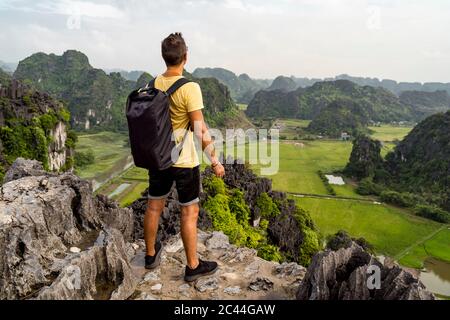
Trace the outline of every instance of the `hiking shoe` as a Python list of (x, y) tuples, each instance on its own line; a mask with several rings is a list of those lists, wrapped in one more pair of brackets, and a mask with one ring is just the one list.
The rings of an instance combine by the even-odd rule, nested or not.
[(217, 271), (219, 265), (215, 262), (209, 261), (203, 261), (199, 258), (199, 264), (196, 269), (192, 269), (187, 266), (186, 265), (184, 280), (187, 282), (191, 282), (196, 280), (201, 277), (205, 276), (210, 275)]
[(146, 255), (145, 258), (145, 268), (148, 269), (153, 269), (159, 266), (161, 260), (162, 246), (161, 242), (157, 242), (155, 245), (155, 250), (156, 252), (154, 256)]

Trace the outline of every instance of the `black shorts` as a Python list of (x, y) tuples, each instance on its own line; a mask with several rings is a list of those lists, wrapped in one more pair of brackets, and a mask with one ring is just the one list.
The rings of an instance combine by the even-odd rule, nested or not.
[(199, 202), (200, 186), (200, 173), (199, 166), (192, 168), (181, 168), (173, 167), (161, 171), (149, 172), (149, 186), (148, 199), (166, 199), (171, 192), (173, 187), (176, 186), (180, 205), (185, 206), (191, 205)]

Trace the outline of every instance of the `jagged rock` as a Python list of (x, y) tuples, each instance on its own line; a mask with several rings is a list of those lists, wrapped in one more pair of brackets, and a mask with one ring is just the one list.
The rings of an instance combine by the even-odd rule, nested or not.
[(218, 289), (218, 279), (215, 277), (208, 277), (204, 278), (200, 278), (195, 284), (195, 288), (200, 292), (202, 292), (214, 290)]
[(34, 160), (27, 160), (23, 158), (17, 158), (15, 162), (11, 166), (5, 175), (3, 183), (5, 183), (25, 177), (30, 176), (38, 176), (48, 174), (44, 170), (42, 163), (38, 161)]
[(297, 220), (291, 213), (294, 209), (291, 211), (283, 211), (276, 217), (271, 220), (267, 229), (268, 235), (272, 242), (278, 245), (281, 251), (289, 254), (295, 262), (298, 262), (298, 254), (299, 248), (302, 244), (304, 239), (304, 235), (300, 226)]
[(275, 271), (278, 277), (283, 278), (289, 276), (295, 276), (293, 277), (300, 276), (304, 276), (306, 272), (306, 269), (302, 266), (299, 265), (295, 263), (286, 263), (286, 262), (275, 267)]
[(249, 289), (255, 291), (267, 291), (272, 289), (274, 284), (270, 279), (261, 277), (257, 277), (256, 280), (252, 281), (249, 286)]
[(162, 289), (163, 285), (160, 283), (153, 285), (150, 289), (153, 291), (160, 291)]
[(144, 280), (145, 282), (158, 281), (160, 280), (160, 273), (161, 273), (159, 269), (157, 269), (157, 270), (149, 272), (145, 275)]
[(242, 290), (241, 289), (239, 286), (234, 286), (232, 287), (228, 287), (223, 290), (224, 292), (225, 293), (231, 295), (236, 295), (240, 294)]
[(169, 239), (166, 243), (165, 243), (163, 248), (165, 252), (171, 253), (175, 253), (181, 251), (183, 248), (183, 243), (181, 237), (181, 236), (178, 232), (178, 234)]
[[(87, 299), (97, 297), (100, 291), (94, 286), (97, 275), (99, 282), (107, 274), (107, 279), (114, 287), (109, 289), (111, 298), (125, 298), (133, 293), (133, 289), (136, 285), (131, 274), (123, 236), (128, 237), (132, 234), (133, 219), (131, 210), (112, 206), (110, 202), (92, 196), (92, 190), (89, 182), (82, 180), (70, 173), (58, 175), (44, 172), (36, 162), (19, 159), (7, 174), (9, 181), (0, 188), (0, 284), (0, 299), (14, 299), (34, 297), (46, 297), (54, 299)], [(79, 282), (83, 289), (69, 292), (66, 279), (73, 279), (73, 274), (77, 272), (77, 266), (82, 270)], [(77, 247), (81, 249), (81, 253), (70, 253), (70, 247)], [(103, 236), (103, 240), (95, 242), (99, 234)], [(18, 180), (11, 180), (18, 176)]]
[(206, 247), (208, 250), (221, 249), (227, 249), (229, 246), (229, 238), (222, 232), (213, 231), (212, 235), (206, 242)]
[(223, 260), (229, 263), (242, 262), (248, 259), (252, 259), (253, 258), (257, 255), (257, 251), (255, 249), (251, 249), (246, 247), (240, 247), (233, 250), (226, 250), (224, 254), (221, 258)]
[(249, 277), (251, 277), (255, 275), (259, 272), (261, 264), (259, 260), (256, 260), (254, 261), (248, 265), (246, 267), (244, 271), (244, 276), (248, 278)]
[(159, 300), (159, 299), (148, 293), (144, 292), (140, 293), (135, 299), (136, 300)]
[[(348, 248), (343, 248), (336, 251), (329, 251), (321, 252), (315, 255), (299, 288), (297, 294), (297, 298), (301, 300), (368, 300), (377, 299), (386, 300), (433, 300), (434, 296), (426, 290), (423, 284), (413, 275), (409, 272), (396, 265), (390, 267), (384, 266), (362, 248), (355, 243)], [(371, 268), (380, 270), (380, 285), (379, 289), (368, 286), (368, 277), (374, 274)]]
[(75, 253), (80, 253), (81, 251), (81, 249), (77, 247), (71, 247), (69, 250), (70, 252)]
[(114, 300), (125, 299), (132, 295), (137, 284), (137, 280), (133, 274), (125, 252), (125, 245), (121, 233), (115, 229), (108, 229), (104, 231), (101, 231), (98, 238), (93, 246), (77, 255), (72, 257), (67, 257), (65, 265), (59, 272), (58, 276), (50, 286), (42, 288), (38, 293), (36, 299), (53, 300), (103, 299), (112, 299)]

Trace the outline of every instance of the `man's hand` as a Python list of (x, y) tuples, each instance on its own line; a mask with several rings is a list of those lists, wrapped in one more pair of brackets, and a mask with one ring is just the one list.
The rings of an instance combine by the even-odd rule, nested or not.
[(223, 178), (225, 174), (225, 168), (223, 166), (220, 162), (217, 162), (212, 164), (212, 169), (215, 175), (220, 178)]

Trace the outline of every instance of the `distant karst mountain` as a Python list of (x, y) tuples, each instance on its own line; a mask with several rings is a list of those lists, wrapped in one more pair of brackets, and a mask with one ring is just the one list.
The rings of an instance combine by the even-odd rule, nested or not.
[(298, 86), (296, 82), (291, 78), (283, 76), (277, 76), (279, 77), (275, 78), (270, 87), (266, 89), (268, 91), (279, 90), (287, 92), (287, 91), (291, 91), (295, 90)]
[(417, 82), (398, 82), (394, 80), (387, 79), (379, 80), (378, 78), (360, 77), (356, 77), (343, 74), (331, 79), (324, 79), (327, 80), (339, 80), (337, 79), (347, 80), (351, 81), (363, 86), (367, 85), (375, 87), (381, 87), (386, 89), (398, 95), (399, 95), (404, 91), (420, 91), (433, 92), (439, 90), (446, 90), (450, 95), (450, 83), (430, 82), (423, 83)]
[(78, 51), (70, 50), (61, 55), (37, 53), (21, 61), (14, 75), (18, 79), (27, 81), (38, 89), (49, 93), (58, 99), (66, 102), (72, 115), (72, 123), (74, 128), (88, 130), (92, 128), (98, 128), (114, 130), (125, 130), (126, 122), (123, 112), (127, 96), (134, 87), (134, 82), (125, 79), (118, 73), (106, 74), (104, 70), (93, 68), (90, 64), (87, 56)]
[(249, 105), (246, 112), (249, 117), (260, 118), (277, 117), (290, 118), (313, 119), (320, 114), (320, 112), (332, 102), (339, 99), (349, 99), (362, 108), (367, 115), (368, 119), (374, 121), (389, 122), (403, 120), (414, 120), (414, 115), (410, 106), (403, 104), (397, 96), (382, 88), (376, 88), (368, 86), (363, 87), (347, 80), (339, 80), (335, 81), (327, 81), (315, 83), (312, 87), (300, 88), (294, 91), (284, 92), (280, 90), (270, 91), (259, 91)]
[(215, 78), (197, 78), (185, 70), (184, 76), (189, 79), (198, 83), (202, 90), (203, 97), (205, 108), (203, 111), (205, 118), (209, 126), (219, 128), (227, 127), (228, 128), (248, 128), (253, 126), (248, 120), (243, 112), (239, 110), (232, 98), (229, 90), (227, 86), (221, 83)]
[(266, 80), (252, 79), (246, 74), (242, 74), (238, 76), (234, 73), (228, 70), (221, 68), (196, 68), (192, 74), (195, 78), (215, 78), (228, 87), (230, 91), (232, 97), (236, 102), (241, 103), (249, 103), (257, 91), (264, 89), (270, 86), (271, 80)]
[(123, 70), (118, 68), (113, 68), (115, 69), (104, 69), (105, 72), (109, 74), (114, 73), (120, 73), (122, 77), (128, 80), (136, 82), (139, 78), (145, 71), (136, 70), (130, 71)]
[(435, 113), (440, 112), (444, 112), (450, 109), (450, 96), (448, 92), (443, 90), (439, 90), (434, 92), (416, 91), (405, 91), (400, 94), (400, 100), (405, 104), (409, 105), (413, 108), (414, 112), (418, 114), (420, 118), (425, 118)]
[(436, 114), (429, 117), (417, 125), (396, 147), (393, 152), (387, 155), (386, 160), (386, 167), (392, 178), (391, 184), (396, 186), (399, 189), (415, 193), (420, 193), (450, 212), (450, 110), (449, 112)]
[(137, 79), (135, 88), (142, 88), (149, 84), (149, 83), (154, 77), (148, 73), (147, 72), (143, 72), (145, 73), (142, 73), (138, 79)]
[(332, 102), (322, 110), (318, 116), (314, 118), (307, 128), (308, 131), (313, 133), (335, 138), (340, 137), (343, 132), (345, 132), (353, 136), (366, 132), (369, 121), (367, 110), (366, 110), (358, 104), (349, 99), (339, 99)]
[[(100, 129), (105, 130), (127, 130), (126, 119), (124, 115), (124, 107), (128, 94), (137, 87), (144, 85), (153, 77), (147, 73), (142, 73), (136, 81), (127, 80), (119, 73), (115, 72), (108, 74), (100, 69), (93, 68), (90, 64), (87, 56), (78, 51), (68, 50), (61, 57), (53, 54), (36, 53), (20, 62), (14, 77), (30, 84), (41, 91), (47, 92), (59, 100), (65, 101), (72, 115), (72, 124), (75, 129), (80, 130)], [(252, 125), (246, 120), (244, 113), (240, 112), (231, 98), (228, 88), (214, 79), (209, 78), (201, 79), (186, 73), (186, 76), (201, 84), (205, 106), (205, 116), (211, 126), (221, 127), (226, 125), (247, 127)]]

